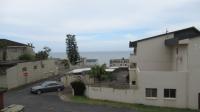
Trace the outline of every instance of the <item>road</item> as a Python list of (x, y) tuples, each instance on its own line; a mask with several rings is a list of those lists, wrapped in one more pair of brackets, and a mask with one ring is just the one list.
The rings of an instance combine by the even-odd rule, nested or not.
[(6, 93), (5, 94), (5, 105), (7, 106), (13, 104), (20, 104), (25, 106), (25, 112), (134, 112), (134, 111), (129, 109), (123, 108), (116, 108), (109, 106), (92, 105), (86, 104), (82, 104), (70, 102), (62, 101), (58, 95), (58, 92), (46, 93), (39, 95), (35, 95), (30, 93), (30, 88), (35, 85), (37, 85), (41, 82), (34, 84), (33, 84), (23, 87), (17, 89), (11, 90)]

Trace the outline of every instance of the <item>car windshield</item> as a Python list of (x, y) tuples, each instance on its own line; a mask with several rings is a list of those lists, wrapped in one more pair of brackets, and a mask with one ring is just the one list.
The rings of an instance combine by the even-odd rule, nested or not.
[(40, 85), (44, 87), (48, 85), (48, 83), (46, 82), (45, 82)]

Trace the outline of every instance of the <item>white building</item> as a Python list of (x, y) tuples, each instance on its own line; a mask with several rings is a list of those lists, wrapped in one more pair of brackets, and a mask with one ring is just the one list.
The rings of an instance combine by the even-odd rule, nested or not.
[(129, 59), (121, 58), (123, 59), (111, 59), (110, 62), (110, 67), (129, 67)]
[(130, 47), (133, 48), (133, 54), (131, 54), (130, 59), (129, 78), (129, 82), (131, 86), (135, 87), (133, 96), (134, 101), (131, 102), (149, 105), (162, 106), (183, 108), (200, 109), (200, 31), (193, 27), (189, 28), (185, 29), (167, 33), (152, 37), (130, 42)]
[(107, 87), (105, 86), (87, 85), (86, 94), (87, 97), (95, 99), (108, 100), (121, 102), (141, 104), (157, 106), (172, 107), (181, 108), (200, 109), (200, 31), (194, 27), (189, 28), (180, 30), (159, 35), (153, 37), (147, 38), (141, 40), (130, 42), (130, 47), (133, 48), (133, 52), (130, 57), (129, 76), (129, 81), (130, 87), (121, 89), (119, 88)]

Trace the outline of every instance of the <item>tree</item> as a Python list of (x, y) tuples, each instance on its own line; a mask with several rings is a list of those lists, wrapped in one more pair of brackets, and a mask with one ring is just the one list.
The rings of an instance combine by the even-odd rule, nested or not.
[(63, 59), (61, 63), (62, 64), (66, 67), (64, 68), (69, 68), (69, 63), (67, 59)]
[(40, 50), (37, 54), (36, 52), (36, 59), (41, 60), (49, 59), (48, 58), (49, 54), (51, 50), (49, 47), (44, 47), (43, 49), (45, 50), (41, 51)]
[(1, 42), (0, 43), (0, 49), (2, 49), (3, 53), (2, 55), (3, 59), (3, 61), (6, 61), (7, 55), (7, 43), (3, 41)]
[(92, 67), (90, 73), (90, 77), (94, 78), (94, 83), (96, 78), (98, 81), (101, 81), (105, 79), (106, 75), (108, 75), (105, 70), (106, 68), (106, 67), (104, 64), (100, 66), (98, 65), (96, 65)]
[(75, 35), (73, 35), (69, 34), (65, 36), (67, 37), (66, 40), (66, 51), (68, 59), (72, 65), (77, 65), (75, 64), (79, 63), (80, 59), (80, 55), (79, 55), (77, 43), (75, 37)]
[(35, 56), (30, 54), (24, 54), (20, 56), (19, 55), (19, 60), (24, 60), (28, 61), (36, 59), (35, 58)]

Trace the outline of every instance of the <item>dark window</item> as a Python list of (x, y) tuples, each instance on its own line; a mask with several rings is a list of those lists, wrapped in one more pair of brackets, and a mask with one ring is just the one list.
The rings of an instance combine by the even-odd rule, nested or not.
[(132, 81), (132, 85), (136, 85), (136, 81)]
[(37, 66), (32, 67), (35, 69), (37, 69)]
[(45, 67), (44, 64), (41, 64), (41, 68), (44, 68)]
[(22, 70), (23, 72), (27, 71), (27, 67), (23, 67)]
[(130, 66), (130, 68), (136, 68), (137, 64), (135, 63), (131, 63)]
[(146, 88), (146, 97), (157, 97), (157, 89), (155, 88)]
[(53, 83), (49, 84), (47, 85), (49, 86), (57, 86), (59, 84)]
[(164, 97), (167, 98), (176, 98), (176, 89), (164, 89)]

